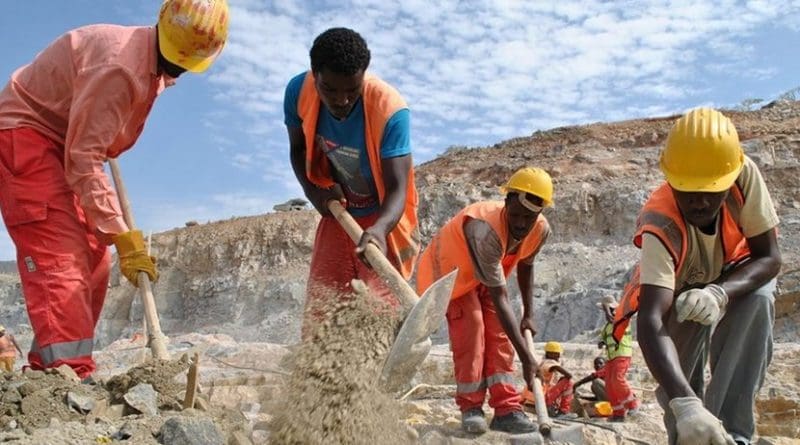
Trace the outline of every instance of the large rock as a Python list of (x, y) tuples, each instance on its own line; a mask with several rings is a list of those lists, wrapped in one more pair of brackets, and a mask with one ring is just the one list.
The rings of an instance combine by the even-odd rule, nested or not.
[(164, 445), (224, 445), (225, 439), (217, 427), (211, 419), (204, 417), (190, 417), (178, 416), (168, 419), (164, 424), (160, 433), (160, 443)]

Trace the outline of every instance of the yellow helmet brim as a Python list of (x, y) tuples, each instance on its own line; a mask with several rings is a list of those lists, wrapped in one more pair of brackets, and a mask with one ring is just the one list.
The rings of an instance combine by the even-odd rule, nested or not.
[(159, 44), (159, 48), (163, 56), (167, 61), (183, 68), (190, 72), (197, 73), (201, 73), (205, 71), (212, 65), (216, 58), (220, 53), (222, 48), (213, 55), (209, 57), (197, 58), (199, 57), (186, 57), (181, 55), (179, 50), (169, 39), (165, 34), (163, 30), (159, 26), (158, 30)]
[(713, 179), (697, 177), (688, 177), (674, 174), (664, 170), (664, 174), (667, 181), (673, 189), (684, 192), (722, 192), (732, 187), (741, 172), (742, 166), (737, 169), (727, 174)]

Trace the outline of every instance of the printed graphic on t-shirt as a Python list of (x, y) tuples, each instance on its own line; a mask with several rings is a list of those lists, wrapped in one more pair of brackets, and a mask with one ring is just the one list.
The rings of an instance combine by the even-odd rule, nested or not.
[(357, 148), (337, 144), (336, 142), (327, 139), (318, 134), (316, 138), (317, 147), (325, 153), (332, 165), (336, 182), (341, 185), (348, 203), (348, 207), (355, 208), (367, 208), (377, 206), (378, 201), (367, 181), (364, 177), (361, 170), (361, 162), (362, 151)]

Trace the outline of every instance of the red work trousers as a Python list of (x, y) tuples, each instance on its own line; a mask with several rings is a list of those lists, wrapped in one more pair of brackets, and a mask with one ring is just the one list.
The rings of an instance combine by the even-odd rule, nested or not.
[(573, 399), (572, 380), (566, 377), (561, 377), (554, 385), (550, 386), (545, 389), (545, 402), (548, 407), (553, 407), (564, 413), (569, 413), (571, 410), (571, 404)]
[(464, 295), (450, 301), (447, 313), (448, 329), (453, 356), (455, 377), (457, 385), (455, 401), (462, 412), (474, 408), (481, 408), (488, 388), (489, 394), (489, 406), (494, 408), (496, 417), (521, 410), (521, 397), (515, 386), (513, 359), (515, 355), (513, 347), (501, 325), (488, 288), (482, 285)]
[[(306, 294), (306, 303), (302, 331), (303, 338), (307, 338), (315, 324), (324, 320), (326, 308), (352, 294), (351, 280), (358, 279), (364, 282), (370, 290), (371, 295), (386, 303), (393, 312), (399, 307), (399, 303), (394, 295), (378, 274), (362, 262), (355, 253), (356, 245), (333, 216), (324, 216), (319, 222), (313, 248)], [(377, 213), (369, 216), (353, 218), (363, 228), (369, 228), (378, 217)]]
[(606, 370), (605, 383), (608, 397), (613, 410), (613, 416), (624, 416), (627, 410), (636, 409), (639, 405), (638, 400), (630, 388), (626, 378), (627, 373), (631, 361), (631, 357), (617, 357), (607, 362), (605, 366)]
[(96, 370), (92, 357), (94, 330), (100, 315), (108, 286), (110, 256), (105, 245), (98, 240), (87, 222), (77, 197), (66, 183), (63, 163), (65, 150), (29, 127), (8, 130), (0, 130), (0, 208), (7, 230), (17, 249), (17, 263), (28, 314), (35, 337), (28, 358), (31, 368), (40, 369), (70, 365), (82, 379)]

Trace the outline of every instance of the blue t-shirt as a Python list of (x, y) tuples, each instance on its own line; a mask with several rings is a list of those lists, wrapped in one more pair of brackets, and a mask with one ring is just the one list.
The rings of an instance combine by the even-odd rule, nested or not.
[[(330, 161), (335, 181), (341, 185), (348, 203), (348, 211), (355, 216), (366, 216), (379, 210), (379, 200), (367, 151), (365, 136), (365, 122), (362, 98), (359, 98), (353, 109), (347, 118), (341, 121), (334, 118), (323, 104), (321, 103), (314, 144), (325, 153)], [(381, 159), (386, 159), (411, 154), (410, 139), (410, 113), (406, 107), (396, 112), (388, 121), (385, 126), (380, 148)], [(300, 93), (307, 71), (294, 77), (287, 85), (284, 102), (285, 125), (291, 128), (302, 127), (302, 121), (297, 112), (297, 107)]]

